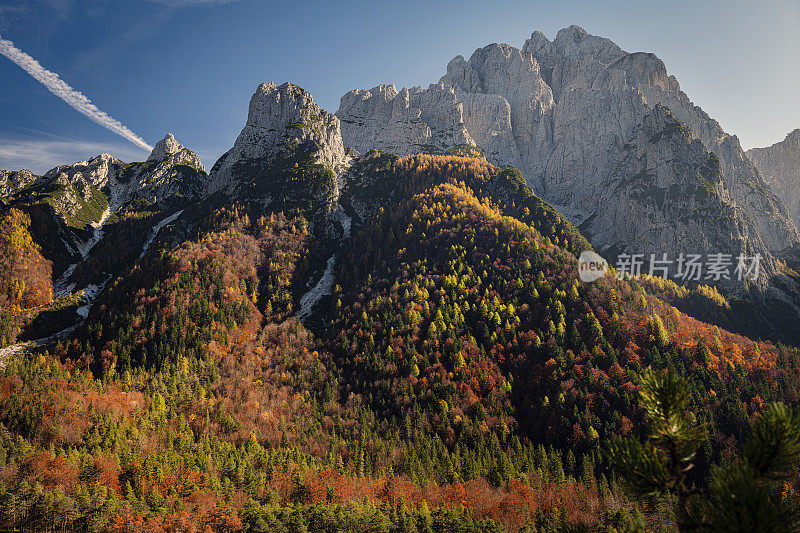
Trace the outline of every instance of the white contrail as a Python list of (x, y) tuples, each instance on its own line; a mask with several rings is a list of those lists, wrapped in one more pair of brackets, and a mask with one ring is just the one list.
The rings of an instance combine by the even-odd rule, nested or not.
[(152, 147), (127, 127), (98, 108), (83, 94), (73, 88), (61, 79), (57, 74), (46, 69), (37, 61), (26, 53), (15, 47), (12, 41), (4, 40), (0, 35), (0, 53), (19, 66), (35, 79), (44, 85), (49, 91), (63, 100), (69, 105), (93, 121), (117, 134), (143, 149), (151, 151)]

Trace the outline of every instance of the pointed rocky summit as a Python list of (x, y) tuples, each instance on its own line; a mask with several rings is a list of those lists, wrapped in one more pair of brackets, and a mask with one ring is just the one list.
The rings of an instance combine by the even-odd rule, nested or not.
[(296, 85), (287, 82), (279, 86), (270, 82), (260, 84), (250, 101), (247, 122), (231, 149), (218, 160), (212, 169), (206, 191), (212, 193), (221, 190), (232, 191), (253, 173), (253, 169), (269, 165), (276, 155), (289, 151), (309, 141), (317, 146), (314, 154), (315, 161), (337, 175), (343, 171), (348, 160), (341, 135), (339, 119), (321, 108), (315, 103), (311, 94)]
[(172, 133), (168, 133), (165, 137), (156, 144), (147, 160), (148, 161), (161, 161), (179, 152), (184, 148), (175, 138)]

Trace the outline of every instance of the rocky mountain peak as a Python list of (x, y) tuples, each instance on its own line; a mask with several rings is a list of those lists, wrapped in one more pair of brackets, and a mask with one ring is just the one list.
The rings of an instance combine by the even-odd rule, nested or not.
[(151, 162), (164, 163), (167, 167), (171, 167), (175, 165), (183, 165), (191, 167), (196, 170), (205, 172), (204, 166), (198, 156), (192, 151), (184, 147), (181, 143), (177, 141), (172, 133), (167, 133), (164, 138), (157, 143), (146, 161)]
[(398, 92), (394, 84), (380, 85), (369, 90), (353, 90), (342, 97), (337, 115), (341, 121), (342, 133), (348, 144), (363, 154), (376, 146), (395, 153), (418, 153), (444, 150), (455, 145), (476, 145), (465, 126), (465, 111), (453, 86), (440, 82), (423, 89), (419, 87), (403, 88)]
[(577, 43), (591, 37), (585, 29), (577, 25), (570, 25), (569, 27), (559, 30), (556, 37), (555, 42), (571, 41)]
[(48, 180), (56, 180), (62, 183), (73, 183), (77, 180), (86, 180), (97, 187), (101, 187), (105, 186), (108, 180), (109, 167), (123, 163), (109, 153), (102, 153), (87, 160), (77, 162), (71, 165), (60, 165), (48, 171), (44, 174), (44, 178)]
[(169, 200), (174, 203), (197, 198), (201, 194), (206, 175), (202, 164), (197, 155), (177, 142), (172, 134), (168, 134), (155, 147), (146, 162), (125, 163), (108, 153), (103, 153), (86, 160), (67, 165), (60, 165), (48, 171), (39, 180), (29, 180), (26, 196), (30, 201), (38, 201), (41, 191), (29, 186), (42, 183), (48, 195), (47, 203), (51, 205), (59, 218), (68, 225), (78, 228), (97, 222), (106, 206), (106, 217), (134, 199), (141, 198), (153, 203)]
[(19, 190), (24, 188), (35, 182), (38, 176), (26, 169), (24, 169), (17, 171), (12, 171), (0, 170), (0, 198), (8, 196)]
[(537, 30), (532, 33), (530, 38), (524, 42), (523, 50), (528, 52), (534, 55), (543, 48), (550, 44), (549, 39), (542, 32)]
[(272, 82), (260, 84), (251, 98), (247, 121), (233, 147), (215, 163), (205, 190), (210, 193), (220, 190), (234, 190), (245, 180), (249, 179), (241, 169), (245, 168), (262, 167), (279, 154), (294, 150), (299, 146), (311, 143), (314, 147), (314, 160), (336, 174), (340, 174), (346, 167), (349, 160), (342, 139), (339, 119), (321, 108), (315, 103), (312, 95), (297, 85), (287, 82), (279, 86)]
[(267, 82), (259, 85), (250, 102), (247, 122), (246, 126), (272, 128), (281, 126), (285, 127), (293, 123), (302, 123), (311, 122), (312, 115), (322, 111), (314, 102), (312, 95), (300, 87), (288, 82), (278, 86), (273, 82)]
[(148, 161), (162, 161), (179, 152), (185, 148), (175, 139), (172, 133), (167, 133), (165, 137), (156, 144), (147, 160)]
[(523, 50), (530, 53), (546, 68), (552, 68), (561, 60), (575, 60), (587, 57), (591, 57), (603, 64), (608, 64), (625, 56), (626, 52), (609, 39), (589, 34), (586, 30), (579, 26), (573, 25), (559, 31), (551, 43), (542, 32), (536, 31), (531, 36), (523, 45)]

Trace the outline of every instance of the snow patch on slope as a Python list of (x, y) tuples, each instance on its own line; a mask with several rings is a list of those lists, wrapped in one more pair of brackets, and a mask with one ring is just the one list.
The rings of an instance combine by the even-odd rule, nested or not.
[(107, 283), (112, 278), (109, 276), (99, 285), (93, 284), (89, 285), (83, 289), (82, 305), (77, 308), (77, 314), (83, 318), (81, 319), (87, 319), (89, 311), (95, 299), (102, 291)]
[[(85, 320), (87, 317), (92, 305), (97, 297), (103, 290), (112, 277), (110, 274), (100, 285), (93, 284), (89, 285), (83, 289), (82, 305), (77, 310), (78, 315)], [(166, 225), (172, 222), (180, 216), (183, 210), (180, 210), (175, 213), (165, 218), (154, 226), (143, 247), (142, 251), (139, 256), (139, 260), (143, 257), (158, 234), (161, 229)]]
[(301, 320), (310, 315), (314, 306), (323, 296), (331, 294), (331, 290), (334, 278), (333, 271), (336, 256), (332, 255), (328, 260), (322, 277), (314, 287), (301, 297), (300, 304), (300, 311), (298, 315)]
[(56, 298), (60, 298), (71, 292), (74, 288), (74, 283), (67, 285), (67, 282), (77, 266), (84, 261), (90, 252), (102, 238), (104, 233), (104, 225), (112, 213), (110, 207), (107, 207), (98, 221), (92, 223), (93, 233), (87, 241), (76, 246), (77, 251), (81, 257), (80, 261), (69, 266), (62, 275), (56, 282), (54, 286), (54, 294)]
[[(301, 297), (300, 302), (300, 310), (298, 315), (301, 320), (309, 316), (315, 306), (323, 296), (330, 295), (334, 279), (334, 274), (333, 270), (335, 265), (336, 253), (327, 260), (326, 268), (322, 276), (315, 286)], [(338, 217), (344, 232), (343, 240), (350, 237), (352, 221), (350, 216), (345, 215), (343, 210), (339, 210)]]
[(148, 238), (143, 247), (142, 251), (137, 259), (141, 259), (145, 254), (156, 237), (161, 229), (166, 225), (174, 221), (182, 214), (183, 210), (180, 210), (175, 213), (165, 218), (158, 223), (152, 230)]

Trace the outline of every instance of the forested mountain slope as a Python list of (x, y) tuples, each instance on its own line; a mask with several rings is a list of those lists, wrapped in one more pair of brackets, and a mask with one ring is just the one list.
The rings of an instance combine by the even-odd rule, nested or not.
[(73, 340), (59, 343), (51, 354), (32, 355), (10, 362), (4, 378), (2, 403), (5, 523), (69, 524), (73, 527), (143, 527), (173, 529), (201, 524), (220, 530), (247, 526), (266, 531), (301, 523), (309, 527), (355, 527), (353, 520), (419, 530), (447, 531), (457, 521), (466, 531), (550, 527), (568, 519), (608, 525), (669, 523), (669, 515), (636, 511), (601, 455), (602, 443), (612, 435), (632, 432), (640, 421), (635, 374), (646, 366), (673, 367), (693, 377), (693, 412), (713, 429), (711, 443), (703, 451), (702, 470), (736, 447), (762, 403), (774, 399), (796, 402), (797, 351), (736, 336), (692, 319), (658, 300), (636, 283), (608, 278), (590, 286), (578, 282), (574, 253), (583, 247), (571, 226), (514, 200), (507, 210), (486, 190), (498, 188), (503, 174), (479, 158), (423, 156), (390, 160), (383, 176), (395, 185), (392, 204), (364, 217), (341, 247), (329, 312), (320, 304), (314, 313), (329, 316), (313, 335), (294, 316), (302, 290), (292, 288), (298, 278), (307, 278), (304, 255), (314, 237), (301, 209), (256, 214), (255, 199), (211, 207), (194, 237), (171, 249), (153, 250), (110, 285)]
[[(602, 532), (671, 528), (675, 521), (668, 498), (643, 499), (631, 492), (611, 467), (604, 450), (615, 435), (645, 436), (639, 377), (645, 368), (670, 369), (689, 380), (689, 411), (709, 432), (689, 479), (702, 488), (712, 467), (736, 455), (753, 421), (771, 400), (797, 406), (800, 354), (796, 348), (751, 339), (698, 320), (667, 303), (725, 321), (732, 306), (712, 286), (689, 289), (656, 278), (616, 279), (612, 270), (594, 284), (579, 281), (577, 255), (593, 247), (569, 221), (537, 196), (516, 169), (493, 167), (473, 146), (452, 147), (449, 154), (400, 156), (374, 151), (359, 156), (339, 145), (338, 118), (320, 111), (309, 94), (294, 85), (263, 84), (255, 93), (243, 135), (216, 166), (203, 191), (121, 204), (115, 215), (120, 221), (152, 221), (146, 242), (114, 253), (112, 244), (125, 238), (109, 225), (68, 279), (81, 281), (83, 269), (100, 264), (106, 280), (73, 330), (6, 359), (0, 382), (0, 522), (8, 528), (132, 531), (554, 531), (584, 524)], [(25, 276), (13, 261), (3, 263), (2, 305), (37, 306), (50, 301), (53, 276), (23, 213), (24, 201), (3, 220), (16, 234), (2, 249), (23, 251)], [(268, 143), (253, 139), (265, 117), (276, 117)], [(793, 503), (795, 477), (789, 476), (784, 501)], [(168, 138), (159, 153), (172, 153)]]

